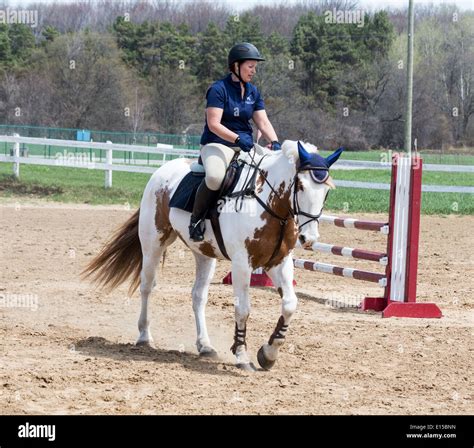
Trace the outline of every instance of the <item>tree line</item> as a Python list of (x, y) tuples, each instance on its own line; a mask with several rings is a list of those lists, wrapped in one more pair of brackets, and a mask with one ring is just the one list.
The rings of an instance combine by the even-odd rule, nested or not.
[[(244, 41), (253, 42), (267, 60), (259, 64), (255, 82), (264, 96), (268, 114), (280, 138), (304, 139), (327, 149), (340, 145), (354, 150), (403, 147), (406, 62), (406, 10), (361, 11), (355, 1), (342, 0), (300, 3), (294, 5), (258, 6), (239, 14), (207, 2), (104, 2), (91, 6), (90, 2), (69, 4), (38, 5), (40, 21), (37, 27), (14, 23), (0, 25), (0, 119), (1, 123), (141, 132), (147, 131), (184, 134), (200, 134), (204, 121), (205, 93), (210, 84), (227, 73), (227, 52), (234, 43)], [(423, 7), (416, 10), (413, 133), (419, 148), (441, 149), (474, 146), (474, 13), (445, 5), (429, 9)], [(335, 11), (359, 11), (363, 22), (343, 23), (327, 19)]]

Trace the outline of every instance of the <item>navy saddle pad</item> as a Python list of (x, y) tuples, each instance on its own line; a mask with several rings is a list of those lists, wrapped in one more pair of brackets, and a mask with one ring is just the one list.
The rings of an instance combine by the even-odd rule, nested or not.
[(200, 184), (204, 179), (204, 173), (199, 173), (189, 172), (182, 180), (179, 185), (177, 189), (171, 199), (169, 206), (190, 212), (192, 212), (194, 202), (195, 198), (196, 192)]
[[(192, 213), (196, 192), (201, 182), (204, 180), (205, 174), (201, 173), (189, 172), (181, 181), (170, 201), (169, 206), (183, 210)], [(219, 197), (220, 198), (233, 191), (240, 177), (241, 171), (242, 173), (243, 164), (238, 164), (233, 162), (230, 167), (235, 170), (235, 176), (230, 183), (227, 181), (227, 177), (224, 181), (224, 186), (221, 190)], [(209, 219), (211, 210), (215, 204), (210, 204), (210, 208), (205, 218)]]

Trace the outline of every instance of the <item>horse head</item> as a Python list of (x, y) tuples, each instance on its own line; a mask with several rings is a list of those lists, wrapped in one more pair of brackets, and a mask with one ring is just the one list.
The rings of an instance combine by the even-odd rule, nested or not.
[(321, 216), (325, 201), (330, 190), (335, 188), (334, 182), (329, 174), (329, 169), (331, 165), (335, 163), (344, 149), (340, 148), (326, 158), (322, 157), (318, 152), (316, 147), (308, 143), (304, 143), (292, 141), (285, 141), (282, 147), (284, 154), (288, 157), (290, 161), (296, 165), (296, 171), (293, 201), (293, 207), (297, 219), (299, 230), (298, 242), (305, 247), (311, 247), (319, 238), (319, 217)]

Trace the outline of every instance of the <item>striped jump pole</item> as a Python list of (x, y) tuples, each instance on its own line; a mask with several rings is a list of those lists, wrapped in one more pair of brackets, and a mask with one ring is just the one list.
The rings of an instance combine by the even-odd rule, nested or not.
[(364, 230), (378, 231), (384, 234), (389, 234), (389, 227), (388, 223), (376, 222), (370, 221), (366, 221), (350, 218), (340, 218), (335, 216), (327, 215), (322, 214), (318, 221), (323, 222), (332, 224), (338, 227), (349, 228), (353, 228), (357, 229)]
[(377, 283), (384, 288), (387, 284), (387, 278), (382, 274), (367, 271), (363, 271), (350, 268), (339, 267), (335, 265), (301, 259), (294, 259), (293, 263), (296, 268), (300, 268), (308, 270), (316, 271), (355, 279)]
[(315, 243), (311, 248), (306, 249), (310, 251), (314, 251), (347, 257), (377, 262), (383, 265), (388, 265), (388, 258), (386, 253), (372, 251), (361, 249), (356, 249), (345, 247), (322, 243)]

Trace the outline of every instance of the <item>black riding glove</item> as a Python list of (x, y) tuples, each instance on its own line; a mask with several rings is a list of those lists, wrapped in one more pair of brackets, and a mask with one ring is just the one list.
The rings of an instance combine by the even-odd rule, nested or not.
[(281, 150), (281, 144), (277, 141), (272, 141), (271, 144), (271, 149), (274, 151)]
[(246, 152), (250, 152), (250, 151), (254, 146), (253, 137), (247, 134), (242, 134), (242, 135), (238, 137), (235, 141), (235, 143), (239, 146), (242, 151)]

